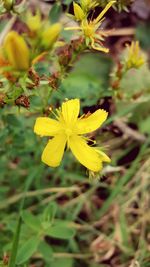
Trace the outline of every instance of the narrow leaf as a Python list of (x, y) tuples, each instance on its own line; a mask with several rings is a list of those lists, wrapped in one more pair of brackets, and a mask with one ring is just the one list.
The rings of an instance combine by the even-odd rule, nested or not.
[(36, 252), (38, 246), (40, 241), (38, 237), (34, 237), (30, 239), (25, 242), (19, 250), (17, 256), (17, 264), (21, 264), (25, 262), (32, 256), (34, 252)]

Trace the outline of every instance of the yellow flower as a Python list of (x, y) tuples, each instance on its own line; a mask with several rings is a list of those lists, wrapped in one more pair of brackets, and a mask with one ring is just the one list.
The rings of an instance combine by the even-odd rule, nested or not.
[(127, 51), (128, 49), (127, 53), (126, 64), (127, 69), (134, 68), (138, 68), (142, 66), (145, 62), (145, 60), (144, 56), (141, 52), (140, 50), (139, 43), (138, 41), (132, 41), (131, 46), (127, 46)]
[(20, 36), (17, 32), (13, 31), (10, 31), (5, 38), (3, 46), (7, 59), (11, 66), (16, 70), (27, 70), (29, 67), (29, 60), (30, 62), (29, 55), (29, 49), (25, 41), (22, 36)]
[(57, 23), (53, 24), (54, 25), (48, 27), (42, 34), (41, 36), (41, 40), (42, 44), (45, 49), (48, 49), (52, 47), (58, 38), (60, 33), (62, 29), (62, 25), (60, 23)]
[(37, 10), (34, 16), (29, 10), (27, 13), (26, 19), (26, 23), (31, 32), (36, 32), (40, 30), (41, 28), (41, 24), (42, 24), (40, 12)]
[(49, 166), (54, 167), (59, 166), (63, 156), (64, 150), (66, 146), (71, 149), (72, 152), (79, 162), (85, 166), (85, 167), (94, 172), (99, 172), (102, 168), (102, 162), (110, 162), (109, 157), (105, 153), (94, 147), (90, 147), (87, 143), (88, 139), (81, 135), (83, 135), (91, 132), (99, 128), (106, 119), (108, 114), (105, 110), (99, 109), (88, 117), (82, 117), (78, 118), (79, 113), (80, 105), (79, 99), (74, 99), (63, 102), (61, 109), (57, 110), (57, 114), (56, 116), (57, 120), (45, 117), (41, 117), (37, 118), (34, 128), (35, 133), (41, 136), (49, 136), (54, 137), (49, 140), (43, 152), (42, 157), (42, 161)]
[(103, 46), (101, 42), (103, 39), (103, 37), (107, 36), (107, 32), (102, 30), (100, 32), (99, 28), (104, 18), (103, 17), (104, 15), (108, 10), (116, 1), (112, 0), (114, 1), (110, 1), (96, 19), (89, 21), (86, 18), (81, 21), (81, 25), (78, 27), (68, 27), (64, 29), (67, 30), (81, 30), (85, 38), (86, 45), (89, 47), (89, 46), (96, 50), (101, 51), (106, 53), (110, 52), (108, 51), (110, 50), (104, 47)]

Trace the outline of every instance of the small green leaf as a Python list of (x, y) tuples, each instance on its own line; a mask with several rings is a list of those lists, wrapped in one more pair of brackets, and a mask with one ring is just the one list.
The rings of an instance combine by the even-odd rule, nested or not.
[(57, 258), (59, 259), (55, 258), (54, 261), (51, 262), (49, 266), (50, 267), (61, 267), (59, 266), (64, 267), (70, 267), (74, 266), (74, 260), (71, 258)]
[(52, 202), (54, 203), (50, 203), (48, 206), (48, 207), (45, 208), (43, 215), (43, 221), (47, 222), (51, 222), (54, 218), (56, 213), (57, 208), (56, 203)]
[(145, 120), (141, 121), (140, 126), (140, 131), (145, 134), (146, 132), (146, 134), (150, 134), (150, 117), (147, 117)]
[(42, 254), (44, 259), (49, 262), (50, 261), (53, 259), (53, 251), (50, 245), (48, 244), (44, 241), (43, 241), (41, 242), (40, 243), (38, 249), (41, 254)]
[(45, 234), (54, 238), (63, 239), (68, 239), (72, 238), (75, 234), (75, 230), (68, 227), (64, 227), (60, 225), (59, 226), (57, 225), (58, 226), (53, 226), (46, 230), (45, 233)]
[(32, 238), (26, 241), (21, 247), (18, 252), (17, 257), (17, 264), (21, 264), (25, 262), (32, 256), (34, 252), (36, 252), (38, 246), (40, 241), (38, 237), (32, 237)]
[(45, 75), (45, 76), (50, 74), (49, 69), (49, 63), (45, 61), (46, 62), (42, 61), (44, 62), (38, 62), (34, 64), (34, 69), (38, 74), (40, 76)]
[(62, 12), (62, 7), (60, 3), (55, 3), (52, 7), (49, 13), (49, 18), (51, 23), (55, 23), (58, 22), (59, 19)]
[(21, 215), (23, 220), (26, 225), (35, 231), (39, 232), (41, 229), (41, 223), (39, 219), (38, 220), (37, 216), (35, 216), (29, 212), (27, 211), (23, 211)]

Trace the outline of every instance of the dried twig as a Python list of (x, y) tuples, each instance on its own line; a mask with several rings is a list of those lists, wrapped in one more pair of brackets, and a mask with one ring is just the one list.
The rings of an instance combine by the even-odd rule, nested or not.
[(114, 124), (123, 132), (125, 140), (126, 139), (130, 137), (135, 140), (142, 143), (146, 141), (146, 136), (142, 134), (137, 131), (132, 129), (124, 122), (120, 119), (116, 119), (118, 120), (115, 120)]

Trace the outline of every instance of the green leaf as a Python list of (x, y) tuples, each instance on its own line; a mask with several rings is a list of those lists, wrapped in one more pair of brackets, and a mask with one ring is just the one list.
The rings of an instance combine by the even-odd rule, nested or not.
[(140, 131), (143, 133), (150, 134), (150, 117), (148, 117), (140, 123)]
[(43, 221), (47, 222), (51, 222), (54, 218), (56, 213), (57, 207), (56, 203), (54, 201), (52, 204), (51, 202), (48, 206), (48, 207), (45, 208), (43, 215)]
[(11, 255), (9, 262), (8, 267), (13, 267), (15, 265), (17, 253), (19, 240), (21, 228), (21, 218), (19, 217), (17, 224), (16, 230), (15, 232), (12, 246)]
[(49, 262), (50, 261), (53, 259), (53, 251), (50, 245), (48, 244), (44, 241), (40, 242), (40, 243), (38, 247), (39, 252), (43, 255), (44, 260)]
[(63, 239), (68, 239), (72, 238), (75, 234), (75, 230), (68, 227), (61, 226), (61, 224), (59, 225), (50, 227), (50, 228), (45, 231), (45, 234), (54, 238)]
[(21, 247), (18, 252), (17, 257), (17, 264), (21, 264), (25, 262), (32, 256), (34, 252), (36, 252), (38, 246), (40, 241), (39, 238), (40, 237), (32, 237), (32, 238), (26, 241)]
[(68, 76), (62, 83), (59, 90), (58, 90), (51, 97), (55, 99), (54, 100), (58, 99), (62, 102), (64, 100), (64, 96), (69, 99), (73, 98), (77, 98), (81, 99), (81, 105), (84, 106), (90, 106), (95, 105), (100, 97), (107, 96), (108, 92), (107, 87), (108, 89), (109, 74), (111, 63), (110, 58), (109, 60), (106, 56), (92, 55), (94, 54), (89, 54), (81, 57), (79, 61), (75, 64), (74, 68), (70, 74)]
[(45, 75), (45, 76), (50, 74), (49, 69), (49, 63), (45, 61), (46, 62), (38, 62), (34, 64), (34, 69), (38, 74), (40, 76)]
[(14, 114), (8, 114), (4, 117), (4, 121), (10, 126), (8, 127), (12, 127), (16, 129), (17, 128), (21, 127), (21, 120), (17, 118)]
[[(18, 249), (20, 234), (22, 222), (21, 217), (21, 212), (23, 209), (25, 201), (25, 196), (21, 201), (19, 211), (19, 215), (16, 229), (13, 240), (12, 246), (11, 253), (8, 265), (8, 267), (14, 267), (16, 262), (16, 258), (18, 251)], [(25, 185), (25, 189), (24, 192), (26, 193), (30, 186), (33, 180), (37, 173), (38, 169), (31, 171), (29, 176), (28, 177)]]
[(150, 35), (150, 26), (149, 22), (145, 24), (142, 23), (137, 25), (139, 26), (136, 29), (136, 34), (135, 32), (136, 36), (136, 40), (139, 40), (140, 44), (141, 44), (142, 48), (147, 49), (149, 49), (150, 43), (149, 37)]
[(64, 0), (64, 4), (69, 5), (71, 4), (72, 0)]
[(61, 267), (59, 266), (64, 267), (71, 267), (75, 265), (73, 265), (74, 261), (72, 258), (57, 258), (59, 259), (56, 258), (55, 260), (50, 263), (49, 267)]
[(147, 64), (145, 64), (138, 69), (134, 69), (134, 68), (127, 71), (127, 72), (123, 77), (120, 84), (121, 89), (123, 93), (126, 97), (130, 99), (135, 95), (140, 93), (143, 97), (144, 92), (146, 95), (146, 93), (150, 87), (150, 73), (149, 68)]
[(51, 23), (55, 23), (58, 22), (59, 19), (61, 15), (62, 11), (62, 7), (60, 3), (58, 2), (56, 2), (52, 7), (49, 13), (49, 18)]
[(41, 229), (41, 223), (39, 219), (38, 220), (37, 216), (35, 216), (29, 212), (27, 211), (22, 211), (22, 214), (21, 215), (23, 220), (26, 225), (35, 231), (39, 232)]

